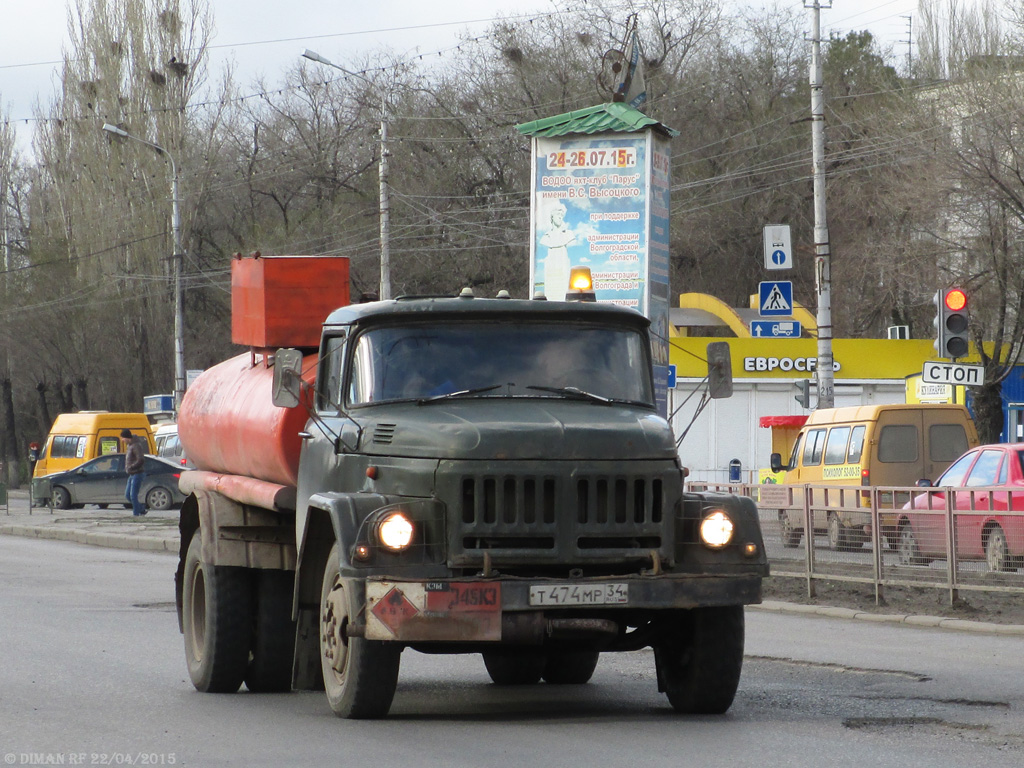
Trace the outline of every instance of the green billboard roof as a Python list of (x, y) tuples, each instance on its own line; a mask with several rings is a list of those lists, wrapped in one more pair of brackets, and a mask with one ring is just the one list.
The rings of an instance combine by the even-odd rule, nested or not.
[(594, 134), (606, 132), (638, 132), (648, 128), (670, 137), (677, 136), (678, 132), (664, 125), (625, 103), (611, 102), (517, 125), (516, 128), (522, 135), (531, 136), (555, 137), (576, 134)]

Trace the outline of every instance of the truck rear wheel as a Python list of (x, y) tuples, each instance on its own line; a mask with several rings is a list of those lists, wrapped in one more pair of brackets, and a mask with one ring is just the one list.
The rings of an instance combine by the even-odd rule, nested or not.
[(327, 697), (332, 710), (340, 717), (356, 719), (374, 719), (387, 716), (396, 690), (400, 663), (401, 647), (394, 644), (348, 636), (347, 631), (351, 615), (350, 597), (338, 569), (338, 546), (335, 542), (326, 563), (322, 585), (320, 607), (320, 648), (321, 664)]
[(245, 678), (246, 687), (252, 692), (290, 692), (291, 685), (296, 626), (291, 617), (292, 597), (294, 573), (290, 571), (274, 570), (259, 570), (256, 575), (256, 603), (254, 633), (251, 658)]
[(542, 676), (545, 681), (550, 684), (563, 684), (575, 685), (588, 683), (595, 671), (600, 655), (598, 651), (556, 651), (548, 653)]
[(184, 569), (182, 622), (186, 660), (193, 685), (201, 692), (228, 693), (237, 691), (244, 679), (249, 661), (250, 642), (253, 622), (250, 575), (245, 569), (211, 566), (201, 560), (201, 532), (197, 530), (193, 536), (187, 552)]
[(486, 652), (482, 654), (485, 666), (493, 683), (504, 686), (525, 685), (532, 685), (539, 682), (545, 670), (547, 657), (541, 650), (531, 650), (525, 651), (519, 650), (509, 651), (500, 651)]
[(733, 703), (741, 674), (744, 642), (744, 619), (743, 606), (699, 607), (686, 612), (662, 626), (662, 635), (654, 649), (660, 690), (665, 692), (672, 706), (677, 712), (689, 714), (724, 714)]

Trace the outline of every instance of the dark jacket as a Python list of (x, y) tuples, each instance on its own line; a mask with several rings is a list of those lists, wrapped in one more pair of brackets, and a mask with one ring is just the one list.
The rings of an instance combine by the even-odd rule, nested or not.
[(144, 470), (144, 463), (145, 449), (142, 437), (135, 435), (131, 440), (126, 450), (125, 457), (125, 470), (127, 474), (132, 475), (140, 473)]

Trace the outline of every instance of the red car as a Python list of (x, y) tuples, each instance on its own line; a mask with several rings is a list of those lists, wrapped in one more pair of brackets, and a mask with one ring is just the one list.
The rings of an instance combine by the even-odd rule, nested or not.
[[(898, 551), (900, 564), (921, 564), (946, 557), (947, 516), (942, 513), (945, 509), (945, 495), (937, 489), (954, 488), (954, 530), (958, 559), (987, 560), (990, 571), (1005, 571), (1024, 566), (1024, 443), (981, 445), (963, 454), (934, 483), (936, 490), (917, 495), (904, 506), (898, 521)], [(1008, 510), (1019, 511), (1021, 514), (999, 514)], [(926, 509), (938, 512), (918, 513), (911, 511)]]

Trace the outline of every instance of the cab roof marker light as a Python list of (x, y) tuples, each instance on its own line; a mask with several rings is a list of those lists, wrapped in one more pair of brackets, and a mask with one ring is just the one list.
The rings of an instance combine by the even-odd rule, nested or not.
[(565, 296), (565, 301), (587, 301), (591, 302), (596, 301), (591, 270), (587, 267), (578, 266), (571, 268), (570, 272), (569, 285), (568, 290)]

